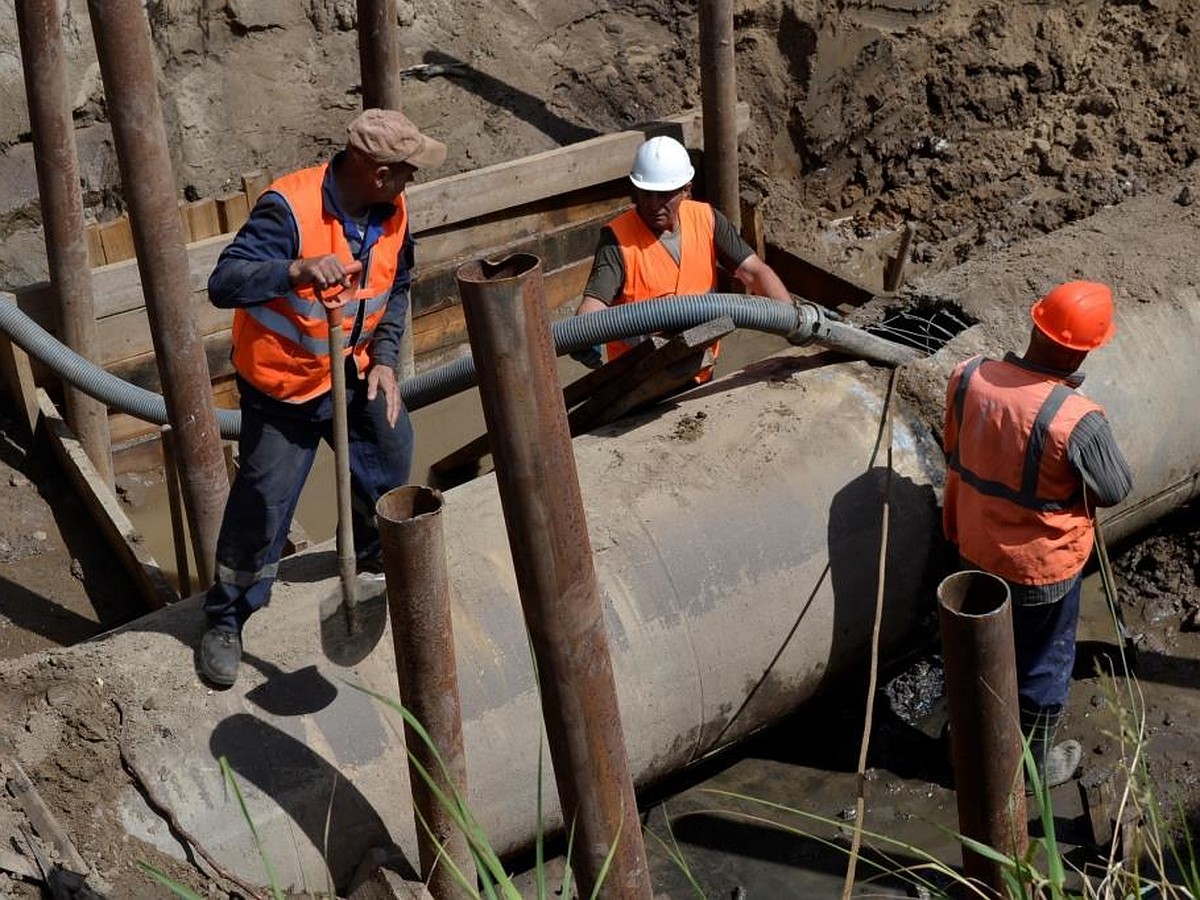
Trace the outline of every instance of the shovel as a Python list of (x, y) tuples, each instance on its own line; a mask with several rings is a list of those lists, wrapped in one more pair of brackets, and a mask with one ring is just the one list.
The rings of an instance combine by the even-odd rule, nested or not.
[[(382, 636), (386, 611), (386, 592), (382, 591), (364, 602), (359, 599), (352, 521), (352, 495), (349, 456), (349, 439), (342, 308), (326, 305), (333, 413), (332, 426), (336, 476), (337, 526), (336, 542), (340, 588), (340, 604), (337, 597), (321, 605), (321, 640), (326, 657), (342, 666), (355, 665), (368, 655)], [(346, 266), (348, 275), (357, 276), (361, 271), (361, 262), (355, 261)], [(324, 303), (322, 291), (316, 294)]]

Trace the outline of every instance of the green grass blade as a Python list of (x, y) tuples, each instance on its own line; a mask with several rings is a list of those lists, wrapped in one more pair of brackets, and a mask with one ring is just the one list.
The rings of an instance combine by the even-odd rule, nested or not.
[(261, 837), (250, 813), (231, 766), (225, 756), (221, 756), (219, 760), (220, 767), (226, 782), (235, 796), (243, 817), (247, 823), (254, 841), (256, 849), (263, 863), (271, 895), (277, 900), (283, 900), (284, 893), (278, 883), (277, 877), (272, 864), (262, 845)]
[(177, 897), (187, 900), (208, 900), (205, 896), (199, 894), (171, 878), (160, 870), (138, 859), (136, 866), (149, 877), (172, 892)]

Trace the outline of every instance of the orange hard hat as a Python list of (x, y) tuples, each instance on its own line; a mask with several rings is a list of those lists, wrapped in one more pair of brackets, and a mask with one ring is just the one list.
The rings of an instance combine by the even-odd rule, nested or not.
[(1090, 351), (1105, 345), (1115, 332), (1113, 317), (1113, 301), (1111, 289), (1103, 283), (1080, 281), (1073, 281), (1055, 287), (1033, 305), (1031, 314), (1036, 327), (1054, 342), (1073, 350)]

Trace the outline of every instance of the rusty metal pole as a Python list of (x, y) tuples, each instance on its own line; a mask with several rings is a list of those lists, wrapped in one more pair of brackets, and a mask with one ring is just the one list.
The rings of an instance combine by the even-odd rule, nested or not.
[[(401, 109), (401, 87), (398, 14), (395, 0), (357, 0), (358, 34), (363, 108)], [(401, 381), (412, 378), (415, 372), (411, 303), (405, 317), (405, 329), (401, 339), (397, 369)]]
[(358, 32), (363, 108), (401, 109), (401, 99), (398, 30), (398, 15), (395, 0), (357, 0)]
[(706, 193), (711, 202), (726, 216), (736, 229), (740, 230), (741, 213), (739, 195), (737, 126), (736, 119), (737, 89), (735, 58), (733, 0), (701, 0), (699, 8), (700, 55)]
[(415, 763), (432, 775), (436, 786), (445, 796), (467, 798), (467, 775), (450, 601), (451, 597), (442, 520), (443, 497), (439, 491), (425, 486), (403, 486), (385, 493), (375, 505), (382, 545), (389, 611), (401, 702), (427, 732), (432, 748), (406, 723), (405, 740), (410, 756), (410, 782), (418, 826), (418, 848), (421, 874), (434, 898), (469, 896), (438, 854), (446, 854), (470, 884), (475, 885), (476, 874), (469, 844), (447, 809), (421, 775)]
[(88, 6), (126, 200), (129, 209), (140, 277), (170, 424), (178, 441), (180, 476), (194, 543), (198, 578), (205, 586), (211, 581), (215, 559), (215, 550), (228, 484), (205, 350), (191, 309), (190, 272), (159, 97), (147, 19), (142, 0), (89, 0)]
[[(945, 578), (938, 587), (939, 621), (949, 705), (953, 763), (960, 833), (1004, 853), (1020, 858), (1029, 846), (1024, 788), (1022, 737), (1020, 729), (1011, 605), (1007, 584), (997, 577), (981, 571), (963, 571)], [(1005, 889), (1001, 866), (964, 846), (964, 873), (1003, 897)]]
[[(58, 318), (64, 342), (80, 356), (96, 361), (97, 332), (91, 274), (84, 235), (83, 208), (77, 152), (66, 74), (66, 59), (62, 30), (62, 3), (58, 0), (16, 0), (16, 13), (49, 273), (58, 305)], [(64, 383), (66, 419), (98, 473), (110, 487), (114, 482), (107, 406), (77, 388)]]
[[(476, 260), (456, 272), (471, 346), (479, 371), (480, 391), (524, 617), (533, 647), (552, 762), (567, 827), (574, 829), (575, 845), (571, 862), (579, 878), (581, 896), (598, 887), (604, 897), (650, 898), (651, 886), (624, 741), (599, 592), (546, 309), (540, 261), (533, 255), (517, 254), (495, 262)], [(613, 855), (607, 875), (601, 880), (601, 872), (610, 849)]]

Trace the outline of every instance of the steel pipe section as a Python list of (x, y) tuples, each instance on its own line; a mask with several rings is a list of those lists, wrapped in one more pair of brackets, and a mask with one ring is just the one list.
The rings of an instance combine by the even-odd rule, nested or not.
[(387, 492), (377, 501), (376, 510), (384, 560), (388, 602), (400, 700), (425, 731), (424, 737), (407, 721), (403, 728), (409, 756), (408, 770), (414, 808), (426, 827), (417, 829), (419, 870), (434, 897), (467, 897), (455, 877), (455, 869), (471, 885), (475, 880), (475, 865), (466, 836), (454, 823), (451, 809), (437, 799), (438, 791), (445, 797), (467, 797), (467, 773), (462, 734), (462, 720), (455, 660), (450, 585), (446, 562), (441, 493), (427, 486), (403, 486)]
[[(1019, 859), (1024, 857), (1029, 842), (1023, 772), (1023, 758), (1010, 592), (1002, 578), (980, 571), (956, 572), (943, 580), (937, 589), (939, 624), (945, 667), (960, 835)], [(1004, 896), (1004, 866), (963, 844), (963, 873), (999, 896)]]
[[(829, 364), (795, 349), (682, 395), (665, 406), (573, 440), (573, 447), (608, 635), (631, 776), (642, 787), (779, 720), (868, 657), (877, 569), (861, 563), (878, 554), (884, 473), (877, 458), (889, 370), (858, 363)], [(230, 866), (257, 878), (262, 862), (244, 838), (244, 822), (223, 791), (217, 757), (228, 757), (250, 799), (252, 815), (282, 878), (324, 884), (326, 865), (341, 883), (368, 848), (393, 839), (416, 860), (406, 761), (389, 714), (359, 692), (342, 687), (318, 709), (274, 711), (263, 701), (305, 672), (335, 687), (352, 681), (394, 697), (397, 675), (389, 638), (352, 671), (323, 663), (318, 635), (319, 600), (337, 589), (328, 547), (285, 561), (273, 603), (247, 623), (247, 647), (262, 658), (235, 690), (211, 697), (197, 687), (171, 692), (172, 706), (143, 710), (128, 728), (146, 764), (171, 774), (158, 787), (187, 829)], [(496, 481), (490, 475), (445, 492), (443, 511), (471, 807), (498, 851), (529, 845), (538, 829), (538, 770), (549, 758), (539, 724), (541, 710)], [(945, 469), (938, 440), (946, 377), (955, 362), (974, 353), (1021, 349), (1029, 329), (1027, 288), (970, 272), (940, 285), (981, 322), (929, 359), (901, 368), (896, 392), (883, 653), (903, 647), (920, 613), (934, 610), (940, 540), (939, 494)], [(1087, 391), (1106, 406), (1137, 478), (1135, 493), (1106, 520), (1110, 533), (1142, 525), (1196, 493), (1200, 413), (1175, 371), (1200, 343), (1200, 296), (1190, 287), (1157, 304), (1119, 304), (1117, 340), (1088, 359)], [(199, 613), (177, 606), (135, 624), (104, 651), (109, 657), (144, 660), (144, 684), (190, 676)], [(120, 814), (132, 833), (163, 846), (170, 838), (129, 792)], [(549, 783), (540, 787), (545, 828), (561, 822)], [(330, 815), (340, 840), (326, 849), (323, 836)], [(143, 709), (136, 693), (125, 708)]]

